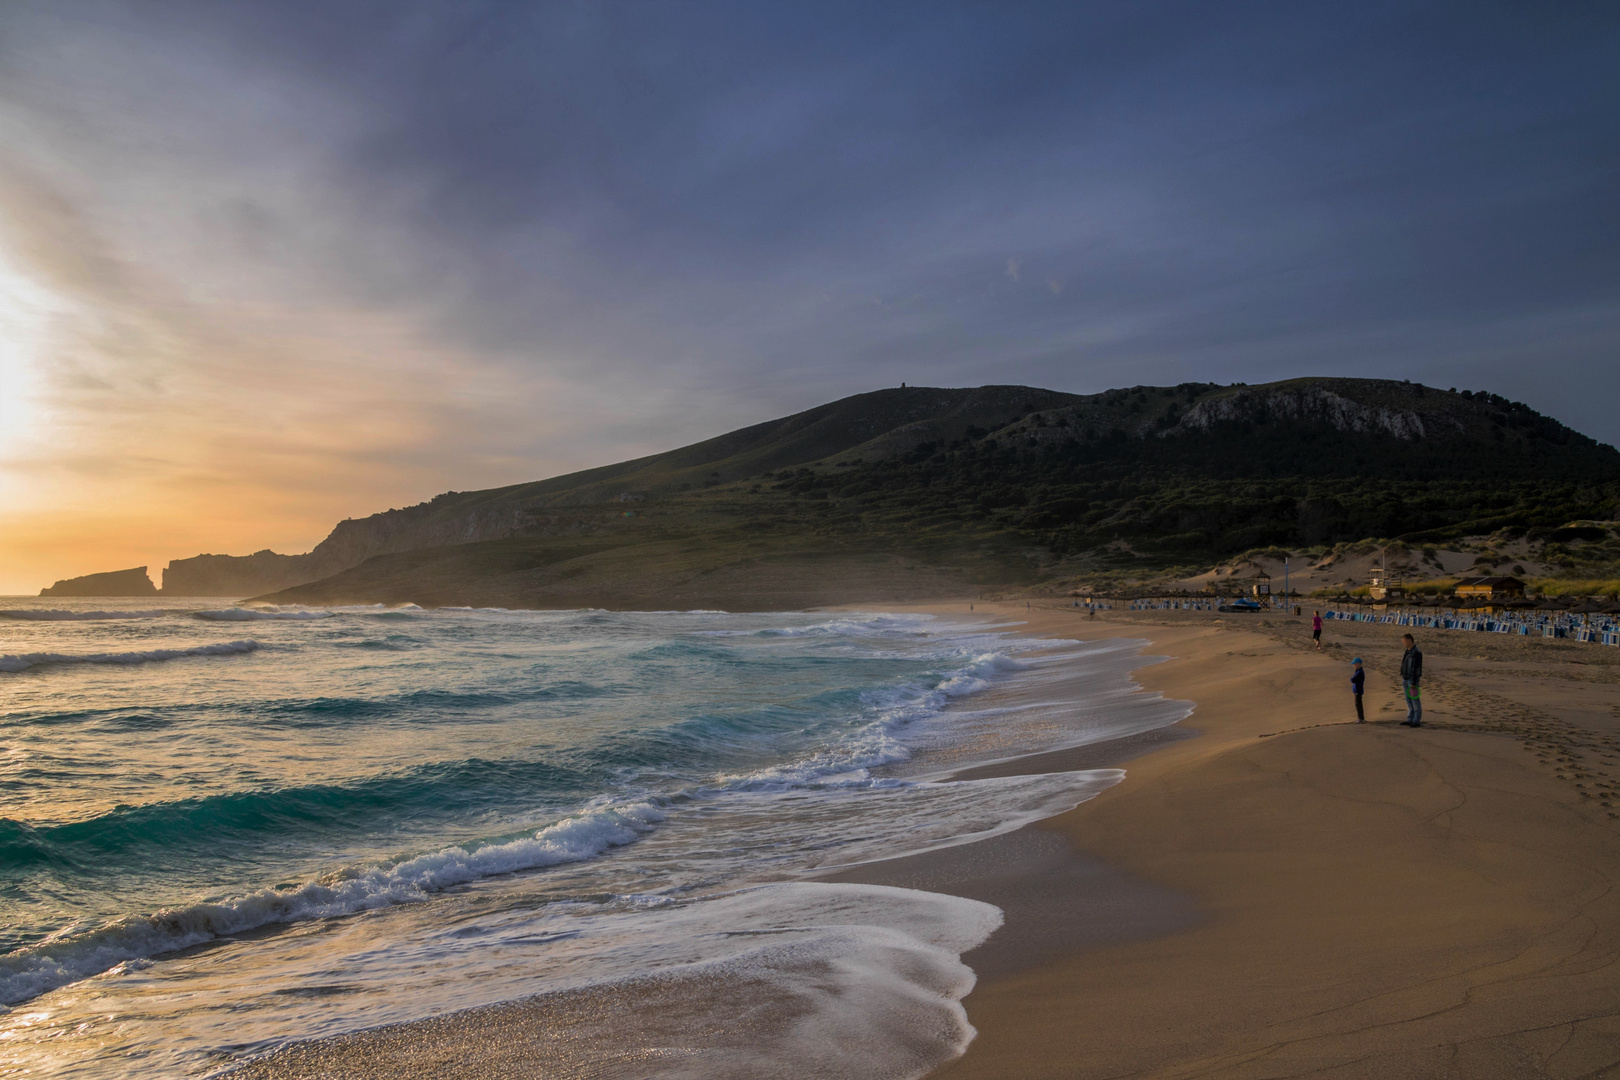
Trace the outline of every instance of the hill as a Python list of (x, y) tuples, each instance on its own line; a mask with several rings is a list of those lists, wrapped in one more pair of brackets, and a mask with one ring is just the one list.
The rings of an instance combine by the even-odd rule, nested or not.
[(487, 491), (446, 493), (424, 504), (340, 524), (325, 541), (292, 569), (321, 578), (264, 597), (286, 602), (399, 601), (547, 606), (786, 606), (881, 598), (871, 590), (886, 581), (909, 596), (1026, 583), (1054, 574), (1093, 571), (1147, 573), (1212, 563), (1253, 547), (1326, 545), (1378, 536), (1425, 544), (1493, 532), (1547, 534), (1573, 520), (1611, 517), (1620, 505), (1620, 454), (1523, 405), (1492, 394), (1438, 390), (1404, 382), (1316, 378), (1249, 387), (1191, 383), (1074, 395), (1023, 387), (893, 389), (864, 394), (662, 454), (529, 484)]

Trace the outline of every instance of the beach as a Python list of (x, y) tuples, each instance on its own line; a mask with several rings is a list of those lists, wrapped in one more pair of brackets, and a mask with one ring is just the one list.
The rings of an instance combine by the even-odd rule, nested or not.
[[(978, 1034), (963, 1057), (935, 1072), (941, 1077), (1452, 1077), (1600, 1076), (1620, 1074), (1620, 890), (1620, 845), (1614, 816), (1620, 658), (1613, 649), (1455, 632), (1423, 635), (1429, 681), (1423, 730), (1396, 724), (1398, 627), (1330, 626), (1322, 654), (1310, 649), (1308, 619), (1109, 612), (1092, 621), (1070, 607), (1020, 612), (1036, 634), (1146, 637), (1170, 661), (1137, 670), (1143, 687), (1195, 701), (1194, 738), (1129, 749), (1125, 781), (1069, 812), (1027, 829), (1060, 852), (1024, 878), (1021, 894), (1038, 898), (1046, 881), (1091, 878), (1099, 889), (1071, 888), (1067, 914), (1051, 919), (1051, 899), (1007, 907), (1007, 927), (965, 958), (981, 975), (965, 1006)], [(975, 893), (973, 874), (911, 864), (861, 868), (860, 878)], [(1368, 725), (1356, 725), (1347, 683), (1352, 655), (1368, 660)]]
[[(901, 725), (911, 748), (857, 778), (835, 762), (773, 794), (745, 776), (735, 794), (702, 795), (700, 816), (643, 833), (623, 855), (528, 856), (527, 839), (480, 847), (492, 874), (365, 915), (223, 931), (211, 943), (71, 985), (10, 1017), (18, 1031), (48, 1017), (38, 1050), (105, 1043), (99, 1016), (123, 1018), (94, 1075), (121, 1075), (160, 1050), (188, 1075), (207, 1060), (239, 1077), (570, 1076), (1602, 1076), (1620, 1060), (1620, 901), (1617, 897), (1620, 649), (1463, 631), (1426, 633), (1425, 728), (1399, 727), (1398, 626), (1330, 623), (1319, 653), (1304, 615), (1105, 611), (981, 602), (886, 607), (893, 615), (825, 613), (735, 623), (719, 613), (627, 617), (658, 645), (634, 655), (746, 656), (773, 680), (904, 647), (968, 667), (925, 676), (934, 704)], [(496, 633), (624, 634), (607, 614), (367, 611), (260, 620), (255, 651), (109, 665), (174, 683), (164, 664), (280, 664), (321, 642), (371, 641), (373, 623), (429, 642)], [(209, 626), (221, 612), (73, 616), (59, 626)], [(1355, 724), (1347, 674), (1352, 656), (1367, 660), (1367, 725)], [(670, 875), (668, 896), (636, 900), (611, 874)], [(884, 658), (901, 675), (939, 669)], [(625, 899), (594, 899), (604, 883)]]
[[(1194, 714), (1177, 726), (963, 770), (960, 779), (1123, 767), (1126, 779), (1071, 811), (987, 840), (827, 872), (822, 881), (896, 887), (977, 899), (1003, 909), (1005, 924), (962, 958), (978, 980), (963, 1002), (976, 1034), (963, 1054), (930, 1077), (1566, 1077), (1614, 1075), (1620, 1064), (1620, 889), (1620, 848), (1609, 793), (1616, 761), (1618, 657), (1600, 648), (1457, 633), (1424, 637), (1430, 683), (1423, 730), (1399, 727), (1397, 627), (1330, 627), (1322, 653), (1310, 648), (1308, 618), (1107, 612), (1092, 620), (1071, 608), (975, 603), (975, 616), (1024, 623), (1025, 632), (1045, 638), (1146, 639), (1134, 677), (1146, 692), (1194, 702)], [(482, 1010), (293, 1048), (245, 1070), (246, 1076), (423, 1076), (453, 1065), (457, 1076), (573, 1075), (546, 1033), (555, 1024), (615, 1029), (625, 1042), (672, 1056), (602, 1063), (608, 1074), (729, 1075), (724, 1057), (685, 1062), (676, 1048), (694, 1015), (727, 1014), (738, 1046), (764, 1033), (745, 985), (718, 997), (656, 982)], [(1351, 655), (1367, 659), (1369, 724), (1356, 725), (1347, 683)], [(807, 1075), (832, 1061), (782, 1060), (780, 1075)], [(905, 609), (960, 619), (962, 604)], [(797, 1022), (787, 1014), (764, 1016), (766, 1026)]]

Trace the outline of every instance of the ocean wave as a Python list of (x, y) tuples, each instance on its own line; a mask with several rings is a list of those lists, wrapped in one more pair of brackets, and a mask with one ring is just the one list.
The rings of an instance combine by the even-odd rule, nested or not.
[(997, 675), (1029, 669), (1033, 665), (998, 651), (974, 655), (961, 666), (895, 686), (867, 690), (861, 695), (863, 710), (872, 718), (870, 722), (814, 753), (790, 761), (720, 777), (711, 791), (743, 791), (780, 792), (803, 787), (869, 787), (892, 782), (872, 779), (871, 770), (909, 760), (912, 751), (900, 735), (909, 725), (939, 716), (952, 700), (986, 690)]
[(261, 647), (259, 642), (249, 639), (178, 649), (156, 649), (116, 653), (86, 654), (39, 653), (0, 655), (0, 673), (15, 673), (42, 666), (87, 664), (96, 665), (130, 665), (159, 661), (188, 658), (233, 655), (253, 652)]
[(711, 637), (862, 637), (898, 634), (917, 635), (926, 634), (934, 617), (926, 615), (871, 615), (836, 619), (804, 626), (771, 627), (755, 629), (694, 630), (694, 636)]
[(177, 613), (171, 610), (161, 609), (121, 611), (116, 610), (81, 611), (33, 609), (0, 609), (0, 618), (24, 621), (94, 621), (147, 619), (163, 617)]
[(647, 801), (615, 806), (599, 802), (593, 807), (522, 837), (479, 845), (453, 846), (375, 866), (353, 868), (287, 888), (270, 888), (227, 900), (162, 910), (152, 915), (123, 917), (87, 932), (72, 933), (0, 957), (0, 1004), (13, 1004), (74, 981), (98, 974), (126, 961), (186, 948), (223, 936), (269, 925), (340, 916), (403, 903), (419, 902), (444, 889), (494, 875), (583, 861), (638, 839), (665, 818), (663, 812)]
[(283, 610), (233, 607), (227, 609), (196, 611), (191, 614), (195, 618), (211, 621), (305, 621), (331, 618), (335, 613), (330, 611), (308, 610)]
[(428, 647), (425, 643), (403, 635), (391, 635), (386, 638), (375, 638), (347, 641), (334, 641), (330, 643), (333, 648), (371, 650), (390, 652), (405, 652), (421, 650)]
[(26, 850), (50, 860), (109, 869), (188, 849), (210, 852), (223, 843), (241, 844), (253, 837), (277, 836), (292, 830), (338, 832), (374, 827), (379, 816), (485, 808), (490, 802), (517, 797), (539, 797), (549, 801), (577, 799), (587, 790), (587, 775), (545, 762), (473, 759), (424, 764), (407, 772), (375, 776), (350, 784), (321, 784), (234, 792), (118, 808), (81, 820), (27, 829), (25, 842), (5, 830), (26, 828), (0, 817), (0, 865)]
[(991, 679), (998, 675), (1030, 669), (1034, 665), (999, 652), (976, 655), (964, 668), (954, 672), (939, 684), (938, 691), (951, 698), (966, 696), (980, 691), (988, 687)]

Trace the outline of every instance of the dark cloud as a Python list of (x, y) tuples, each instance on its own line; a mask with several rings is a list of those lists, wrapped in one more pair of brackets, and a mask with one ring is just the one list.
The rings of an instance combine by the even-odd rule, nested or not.
[[(1231, 4), (287, 3), (41, 5), (9, 13), (7, 94), (68, 144), (88, 138), (70, 117), (104, 110), (174, 142), (174, 182), (198, 191), (195, 228), (221, 240), (221, 258), (271, 265), (291, 289), (424, 314), (429, 333), (448, 345), (572, 380), (615, 380), (690, 396), (719, 387), (758, 417), (884, 383), (1021, 381), (1080, 391), (1136, 382), (1253, 381), (1316, 372), (1408, 377), (1442, 385), (1489, 387), (1533, 403), (1606, 440), (1619, 440), (1620, 228), (1620, 82), (1614, 60), (1620, 9), (1595, 3)], [(267, 138), (303, 164), (294, 196), (261, 179)], [(99, 69), (91, 41), (114, 42), (127, 60), (113, 72)], [(161, 174), (164, 160), (148, 139), (132, 152)]]

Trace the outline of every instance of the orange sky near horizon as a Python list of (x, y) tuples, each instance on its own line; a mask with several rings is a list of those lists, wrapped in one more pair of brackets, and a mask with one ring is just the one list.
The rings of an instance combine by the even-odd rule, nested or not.
[[(617, 458), (665, 448), (624, 430), (649, 417), (602, 394), (537, 378), (520, 383), (511, 372), (414, 341), (408, 327), (364, 313), (232, 311), (228, 320), (152, 325), (135, 312), (127, 325), (103, 333), (106, 312), (89, 312), (13, 272), (0, 281), (0, 383), (6, 392), (0, 427), (0, 595), (33, 594), (59, 579), (146, 564), (155, 585), (167, 561), (203, 553), (246, 554), (266, 548), (286, 553), (308, 551), (340, 520), (416, 503), (445, 490), (471, 490), (536, 479)], [(573, 403), (537, 421), (525, 403)]]
[[(245, 305), (151, 304), (150, 293), (133, 299), (117, 288), (98, 291), (47, 258), (28, 264), (19, 259), (15, 211), (0, 253), (0, 595), (32, 594), (62, 578), (147, 564), (155, 585), (167, 561), (203, 553), (246, 554), (266, 547), (289, 554), (310, 550), (339, 520), (423, 501), (446, 489), (466, 490), (530, 480), (600, 462), (584, 455), (612, 453), (571, 427), (605, 428), (585, 418), (625, 413), (612, 397), (541, 378), (516, 379), (511, 371), (427, 342), (403, 319), (369, 312)], [(537, 425), (525, 402), (573, 402)], [(546, 450), (572, 445), (580, 455), (572, 458)]]

